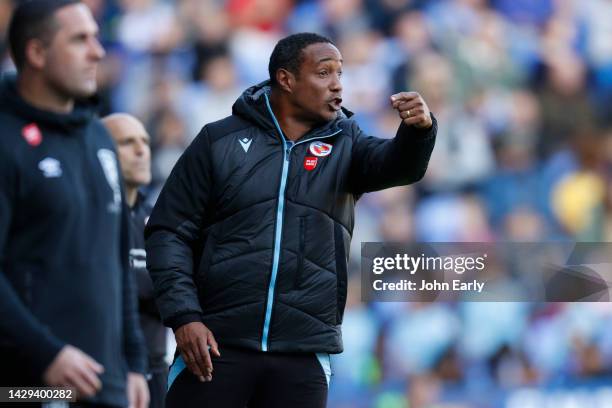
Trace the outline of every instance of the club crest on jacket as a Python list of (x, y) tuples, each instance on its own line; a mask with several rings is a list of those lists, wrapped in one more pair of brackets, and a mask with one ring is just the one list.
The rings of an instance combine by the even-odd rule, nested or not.
[(311, 143), (309, 147), (309, 151), (315, 156), (319, 157), (323, 157), (327, 156), (331, 153), (332, 149), (332, 145), (323, 142), (317, 141), (315, 141)]
[(113, 202), (109, 204), (109, 211), (114, 212), (119, 212), (121, 201), (121, 190), (120, 188), (118, 171), (117, 160), (114, 152), (108, 149), (98, 149), (97, 155), (108, 183), (113, 192)]

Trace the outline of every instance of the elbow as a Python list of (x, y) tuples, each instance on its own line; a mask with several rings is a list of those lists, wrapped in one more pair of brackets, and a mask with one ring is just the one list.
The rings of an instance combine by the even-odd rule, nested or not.
[(427, 166), (424, 166), (418, 170), (415, 174), (412, 183), (416, 183), (422, 180), (426, 174)]
[(401, 184), (407, 185), (416, 183), (420, 181), (424, 178), (427, 169), (427, 165), (422, 166), (418, 166), (420, 167), (410, 169), (410, 171), (406, 172), (406, 176)]

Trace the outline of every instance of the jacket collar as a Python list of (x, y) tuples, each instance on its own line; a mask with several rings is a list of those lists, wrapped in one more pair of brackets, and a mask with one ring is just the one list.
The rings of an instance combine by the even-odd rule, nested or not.
[[(274, 116), (272, 111), (268, 106), (271, 89), (270, 81), (266, 80), (245, 90), (232, 107), (233, 114), (237, 115), (253, 123), (260, 128), (267, 130), (273, 130), (274, 137), (281, 138), (277, 131)], [(336, 133), (340, 131), (339, 123), (353, 115), (353, 113), (343, 107), (337, 118), (318, 127), (312, 129), (299, 139), (296, 143), (300, 143), (312, 139), (322, 138)]]
[(10, 73), (2, 76), (0, 83), (0, 103), (7, 109), (26, 120), (64, 130), (68, 136), (76, 134), (70, 131), (83, 127), (88, 124), (95, 116), (95, 105), (87, 101), (76, 101), (73, 111), (65, 114), (48, 111), (37, 108), (31, 105), (20, 96), (17, 89), (17, 78), (15, 74)]

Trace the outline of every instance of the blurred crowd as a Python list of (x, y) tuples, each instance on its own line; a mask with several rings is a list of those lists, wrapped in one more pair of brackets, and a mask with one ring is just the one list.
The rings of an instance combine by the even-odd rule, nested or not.
[[(357, 206), (357, 223), (353, 239), (351, 280), (344, 326), (345, 353), (334, 359), (335, 375), (330, 397), (330, 407), (431, 407), (458, 400), (452, 407), (498, 406), (492, 394), (522, 387), (542, 387), (553, 382), (603, 377), (612, 372), (612, 307), (607, 303), (562, 304), (494, 303), (364, 303), (360, 301), (359, 258), (361, 241), (475, 241), (559, 241), (612, 242), (612, 0), (85, 0), (98, 20), (107, 56), (99, 69), (100, 114), (125, 110), (144, 120), (152, 137), (154, 179), (146, 194), (152, 203), (176, 161), (204, 124), (229, 116), (233, 102), (246, 87), (266, 79), (268, 58), (276, 42), (289, 32), (312, 31), (331, 37), (344, 55), (343, 105), (355, 113), (357, 121), (366, 132), (384, 138), (393, 137), (400, 121), (388, 102), (390, 94), (408, 89), (421, 93), (440, 122), (437, 144), (425, 179), (415, 187), (393, 189), (363, 196)], [(0, 0), (0, 55), (3, 71), (12, 68), (4, 36), (13, 1)]]

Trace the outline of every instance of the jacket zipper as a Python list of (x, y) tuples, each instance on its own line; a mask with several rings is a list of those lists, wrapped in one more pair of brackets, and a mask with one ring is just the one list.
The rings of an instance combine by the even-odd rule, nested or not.
[(341, 132), (340, 130), (328, 135), (309, 139), (297, 142), (287, 141), (271, 108), (267, 94), (264, 94), (267, 108), (271, 116), (283, 143), (283, 164), (279, 189), (277, 213), (276, 212), (274, 247), (273, 260), (271, 276), (268, 289), (265, 313), (265, 317), (261, 343), (261, 348), (264, 352), (268, 351), (268, 341), (274, 298), (274, 294), (279, 264), (281, 240), (284, 210), (286, 185), (289, 168), (291, 150), (297, 145), (315, 140), (327, 138), (331, 137)]

